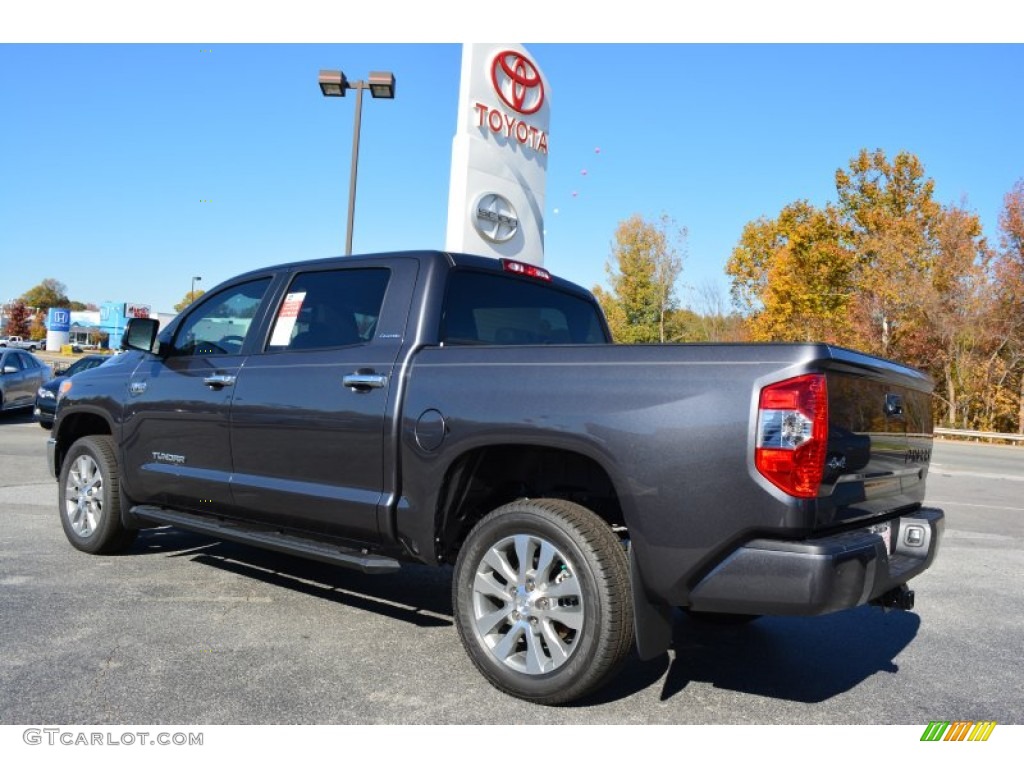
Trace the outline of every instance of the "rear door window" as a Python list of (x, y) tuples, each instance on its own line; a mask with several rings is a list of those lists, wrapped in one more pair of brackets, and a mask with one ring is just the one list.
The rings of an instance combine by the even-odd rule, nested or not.
[(374, 338), (391, 271), (385, 268), (351, 268), (345, 269), (300, 273), (292, 281), (277, 312), (266, 351), (287, 351), (320, 349), (365, 344)]

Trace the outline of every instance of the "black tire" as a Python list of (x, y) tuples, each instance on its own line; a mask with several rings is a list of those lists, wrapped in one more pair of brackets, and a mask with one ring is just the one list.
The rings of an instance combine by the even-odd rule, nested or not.
[[(623, 546), (609, 525), (585, 508), (562, 499), (519, 500), (495, 510), (473, 528), (462, 547), (455, 568), (453, 583), (454, 615), (460, 638), (473, 663), (490, 683), (507, 694), (537, 703), (551, 705), (568, 703), (598, 689), (617, 671), (633, 646), (633, 614), (627, 558)], [(529, 565), (520, 566), (520, 551)]]
[(63, 461), (59, 483), (59, 509), (62, 526), (70, 543), (79, 550), (94, 554), (112, 554), (128, 548), (137, 536), (137, 531), (125, 529), (120, 521), (119, 472), (113, 439), (106, 435), (94, 435), (81, 438), (73, 444)]

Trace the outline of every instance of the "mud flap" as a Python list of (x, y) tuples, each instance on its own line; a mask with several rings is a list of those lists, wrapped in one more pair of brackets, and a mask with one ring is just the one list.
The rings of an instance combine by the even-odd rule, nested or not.
[(669, 649), (672, 639), (672, 607), (664, 604), (652, 602), (647, 595), (631, 543), (629, 549), (629, 560), (632, 598), (634, 605), (634, 624), (637, 653), (641, 660), (648, 660), (658, 657)]

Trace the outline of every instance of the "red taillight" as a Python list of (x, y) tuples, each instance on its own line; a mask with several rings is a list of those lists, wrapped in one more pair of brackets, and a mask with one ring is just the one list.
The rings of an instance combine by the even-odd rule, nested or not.
[(826, 380), (824, 374), (809, 374), (768, 386), (761, 391), (758, 415), (758, 428), (755, 452), (755, 465), (759, 472), (774, 485), (789, 495), (801, 498), (815, 498), (824, 474), (828, 434), (828, 416)]
[(547, 281), (551, 281), (551, 274), (545, 269), (529, 264), (511, 260), (501, 259), (502, 268), (506, 271), (525, 276), (539, 279)]

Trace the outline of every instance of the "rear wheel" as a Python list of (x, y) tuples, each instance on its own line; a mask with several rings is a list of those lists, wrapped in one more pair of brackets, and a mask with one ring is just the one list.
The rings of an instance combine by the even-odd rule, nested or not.
[(106, 435), (95, 435), (81, 438), (73, 444), (62, 464), (59, 486), (59, 502), (62, 526), (69, 541), (77, 549), (94, 554), (109, 554), (125, 550), (134, 540), (138, 531), (125, 529), (121, 523), (118, 487), (119, 473), (113, 439)]
[(542, 704), (558, 704), (577, 699), (597, 689), (617, 670), (633, 645), (633, 617), (627, 560), (621, 542), (607, 524), (585, 508), (562, 499), (520, 500), (502, 507), (484, 518), (468, 535), (456, 564), (453, 585), (453, 601), (456, 624), (464, 647), (477, 668), (495, 687), (512, 695)]

